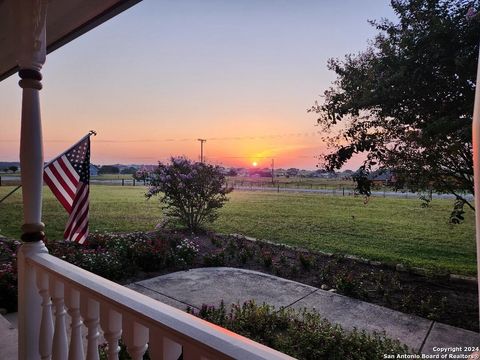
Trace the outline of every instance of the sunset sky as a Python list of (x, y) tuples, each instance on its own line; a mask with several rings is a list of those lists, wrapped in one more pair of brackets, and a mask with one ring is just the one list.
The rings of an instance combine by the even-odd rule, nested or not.
[[(388, 0), (295, 0), (245, 0), (241, 1), (197, 0), (167, 1), (146, 0), (48, 56), (42, 72), (44, 77), (41, 98), (46, 161), (61, 152), (93, 128), (99, 133), (92, 141), (92, 164), (153, 164), (171, 156), (184, 155), (193, 159), (199, 159), (200, 145), (197, 138), (206, 138), (205, 155), (208, 162), (230, 166), (250, 166), (255, 160), (260, 167), (269, 166), (273, 157), (276, 167), (316, 168), (318, 154), (326, 151), (315, 123), (315, 116), (306, 111), (330, 84), (335, 75), (326, 68), (327, 59), (363, 50), (376, 31), (366, 20), (393, 17)], [(17, 161), (19, 149), (21, 90), (17, 84), (19, 76), (15, 75), (0, 83), (0, 161)]]

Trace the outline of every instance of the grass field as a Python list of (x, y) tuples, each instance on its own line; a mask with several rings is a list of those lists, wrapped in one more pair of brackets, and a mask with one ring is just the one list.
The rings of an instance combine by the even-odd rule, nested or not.
[[(101, 174), (103, 175), (92, 176), (92, 179), (103, 180), (113, 180), (126, 179), (131, 180), (133, 175), (129, 174)], [(21, 174), (21, 173), (18, 172), (14, 173), (8, 172), (10, 173), (0, 173), (0, 176), (12, 177), (16, 177), (20, 178)]]
[(233, 184), (249, 186), (250, 185), (258, 185), (288, 187), (297, 187), (321, 189), (338, 189), (344, 187), (350, 189), (356, 187), (352, 180), (341, 179), (313, 178), (291, 177), (274, 177), (274, 185), (272, 185), (271, 178), (259, 177), (261, 178), (236, 176), (234, 177), (227, 177), (229, 183)]
[[(467, 211), (465, 224), (451, 226), (447, 221), (451, 205), (451, 200), (433, 200), (430, 208), (423, 209), (417, 199), (372, 198), (366, 206), (361, 198), (305, 194), (250, 192), (233, 192), (231, 200), (221, 211), (220, 217), (213, 226), (214, 230), (226, 233), (237, 233), (310, 249), (352, 254), (372, 259), (442, 270), (463, 274), (474, 275), (476, 271), (474, 228), (473, 212)], [(152, 230), (162, 217), (158, 201), (154, 199), (146, 201), (143, 195), (146, 188), (92, 185), (91, 202), (91, 230), (123, 231)], [(0, 233), (12, 237), (18, 237), (21, 224), (21, 197), (20, 191), (0, 205)], [(53, 197), (49, 190), (45, 188), (43, 221), (47, 224), (47, 233), (50, 238), (61, 238), (67, 217), (63, 209)], [(9, 191), (12, 187), (0, 187), (0, 198)]]

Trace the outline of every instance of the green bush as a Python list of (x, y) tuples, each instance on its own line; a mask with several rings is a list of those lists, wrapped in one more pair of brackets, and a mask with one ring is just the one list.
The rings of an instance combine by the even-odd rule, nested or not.
[(134, 264), (143, 271), (148, 272), (157, 271), (167, 266), (170, 255), (170, 250), (167, 242), (157, 239), (142, 238), (130, 244), (131, 255)]
[(176, 259), (181, 261), (187, 265), (192, 265), (196, 256), (199, 252), (199, 246), (193, 241), (185, 238), (175, 247), (173, 251)]
[(182, 157), (172, 158), (170, 164), (159, 163), (157, 168), (150, 175), (150, 186), (146, 194), (147, 199), (158, 194), (167, 218), (174, 219), (194, 232), (200, 231), (205, 225), (214, 221), (218, 216), (218, 211), (228, 200), (227, 194), (231, 192), (231, 188), (227, 187), (226, 179), (219, 166), (215, 166), (199, 162), (194, 162)]
[(207, 267), (218, 267), (225, 266), (225, 257), (224, 252), (220, 252), (216, 254), (210, 254), (204, 255), (203, 260), (204, 266)]
[(356, 330), (349, 332), (344, 331), (340, 326), (331, 324), (317, 313), (304, 310), (300, 311), (289, 308), (277, 310), (272, 306), (266, 305), (256, 305), (252, 300), (241, 305), (235, 303), (228, 312), (223, 302), (217, 307), (204, 305), (199, 311), (188, 309), (190, 313), (289, 355), (299, 359), (314, 360), (322, 359), (363, 360), (383, 359), (385, 354), (408, 354), (408, 347), (379, 333), (370, 334)]
[(0, 308), (4, 308), (9, 312), (15, 311), (17, 306), (17, 262), (16, 253), (20, 244), (18, 241), (0, 240)]

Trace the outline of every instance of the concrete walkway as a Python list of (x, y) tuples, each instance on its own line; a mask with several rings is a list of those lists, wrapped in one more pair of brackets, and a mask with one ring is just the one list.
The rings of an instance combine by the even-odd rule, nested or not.
[[(260, 304), (265, 302), (276, 307), (286, 307), (314, 309), (331, 322), (341, 325), (345, 329), (350, 330), (354, 327), (368, 331), (386, 332), (387, 336), (399, 340), (417, 353), (432, 354), (440, 354), (435, 348), (480, 346), (480, 334), (415, 316), (406, 314), (383, 307), (347, 297), (299, 283), (254, 271), (231, 268), (200, 268), (187, 271), (177, 272), (130, 284), (128, 287), (153, 298), (183, 310), (189, 307), (199, 308), (204, 304), (218, 305), (222, 299), (228, 304), (253, 300)], [(463, 351), (454, 351), (455, 355), (463, 354)]]

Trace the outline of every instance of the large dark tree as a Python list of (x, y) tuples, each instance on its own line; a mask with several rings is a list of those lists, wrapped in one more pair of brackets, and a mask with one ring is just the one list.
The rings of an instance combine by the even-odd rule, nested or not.
[[(378, 167), (392, 170), (396, 173), (398, 187), (414, 191), (433, 190), (457, 195), (457, 199), (473, 208), (461, 194), (466, 192), (473, 193), (473, 175), (471, 130), (480, 27), (479, 19), (469, 19), (467, 15), (470, 6), (478, 7), (478, 1), (444, 0), (392, 0), (391, 5), (399, 20), (393, 22), (388, 20), (370, 21), (379, 33), (364, 52), (354, 55), (348, 55), (343, 59), (330, 59), (328, 67), (337, 74), (337, 79), (329, 89), (325, 91), (323, 101), (314, 105), (310, 111), (318, 113), (318, 123), (323, 129), (332, 148), (330, 153), (324, 156), (326, 168), (332, 170), (342, 167), (354, 154), (365, 153), (364, 175)], [(362, 189), (368, 193), (368, 185)]]

